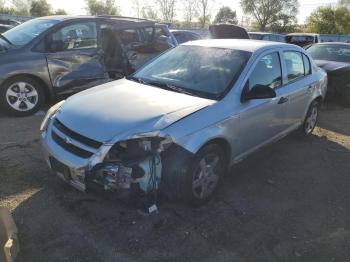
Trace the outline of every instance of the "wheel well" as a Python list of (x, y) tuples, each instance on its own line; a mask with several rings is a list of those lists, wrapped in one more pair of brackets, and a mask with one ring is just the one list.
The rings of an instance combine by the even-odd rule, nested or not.
[(223, 150), (225, 155), (225, 159), (227, 163), (229, 162), (231, 155), (231, 147), (229, 143), (226, 139), (222, 138), (216, 138), (207, 142), (203, 147), (210, 144), (216, 144), (220, 146)]
[(321, 105), (323, 101), (323, 97), (322, 96), (318, 96), (318, 97), (314, 99), (316, 101), (320, 103), (320, 105)]
[(28, 74), (19, 74), (10, 77), (3, 82), (5, 83), (8, 81), (10, 81), (15, 78), (24, 77), (30, 78), (36, 81), (42, 86), (45, 97), (44, 100), (46, 103), (50, 103), (51, 102), (53, 98), (53, 94), (50, 90), (47, 84), (39, 77), (34, 75)]

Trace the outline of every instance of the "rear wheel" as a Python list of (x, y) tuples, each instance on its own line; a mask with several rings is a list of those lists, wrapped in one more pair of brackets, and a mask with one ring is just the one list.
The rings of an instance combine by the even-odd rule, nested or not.
[(38, 82), (33, 79), (29, 77), (17, 77), (5, 82), (0, 89), (0, 104), (4, 109), (8, 113), (12, 115), (19, 116), (27, 116), (33, 114), (38, 111), (41, 107), (43, 103), (44, 99), (44, 95), (42, 87)]
[(316, 127), (318, 118), (320, 105), (318, 101), (316, 101), (316, 100), (312, 102), (309, 108), (301, 130), (304, 135), (307, 136), (311, 135), (315, 127)]

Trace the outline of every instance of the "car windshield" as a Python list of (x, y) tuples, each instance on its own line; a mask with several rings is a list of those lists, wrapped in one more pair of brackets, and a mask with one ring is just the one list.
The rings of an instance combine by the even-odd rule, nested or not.
[(254, 40), (262, 40), (264, 36), (265, 35), (259, 34), (249, 34), (250, 38)]
[(224, 96), (233, 85), (250, 57), (252, 53), (244, 51), (222, 48), (206, 47), (186, 45), (182, 45), (175, 48), (164, 54), (136, 72), (132, 78), (146, 84), (152, 85), (171, 90), (201, 97), (218, 100)]
[(345, 62), (350, 63), (350, 46), (334, 45), (315, 45), (307, 49), (307, 52), (311, 55), (313, 59), (318, 60), (324, 60), (341, 62)]
[(2, 34), (14, 45), (17, 46), (23, 46), (30, 42), (32, 40), (43, 32), (53, 26), (59, 22), (58, 20), (46, 19), (34, 19), (28, 21), (9, 30)]

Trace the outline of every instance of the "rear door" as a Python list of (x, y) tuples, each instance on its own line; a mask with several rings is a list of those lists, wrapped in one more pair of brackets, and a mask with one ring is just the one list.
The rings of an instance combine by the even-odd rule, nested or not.
[(289, 107), (286, 119), (290, 127), (298, 125), (303, 121), (307, 108), (308, 109), (310, 98), (311, 100), (312, 89), (316, 83), (313, 83), (311, 72), (311, 66), (310, 61), (306, 55), (300, 52), (291, 50), (283, 51), (283, 57), (284, 71), (286, 72), (285, 77), (286, 77), (285, 82), (286, 83), (285, 88), (287, 89), (289, 96)]
[(52, 84), (57, 93), (66, 93), (75, 92), (98, 84), (106, 81), (107, 77), (104, 65), (103, 51), (99, 46), (97, 24), (95, 21), (87, 20), (89, 21), (79, 21), (64, 25), (48, 35), (45, 39), (46, 51), (47, 49), (46, 57)]

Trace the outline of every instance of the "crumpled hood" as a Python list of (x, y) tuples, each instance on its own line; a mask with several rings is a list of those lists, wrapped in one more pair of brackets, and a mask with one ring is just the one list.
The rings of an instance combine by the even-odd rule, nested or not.
[(348, 63), (332, 61), (320, 60), (315, 60), (316, 65), (320, 67), (326, 71), (327, 73), (332, 72), (342, 70), (340, 71), (345, 70), (343, 69), (349, 70), (350, 66), (350, 64)]
[(124, 79), (98, 86), (75, 95), (69, 98), (58, 112), (56, 117), (66, 126), (70, 129), (86, 137), (102, 142), (106, 142), (110, 141), (115, 137), (123, 134), (125, 136), (161, 130), (184, 117), (205, 107), (214, 103), (215, 101), (179, 93), (141, 84)]

